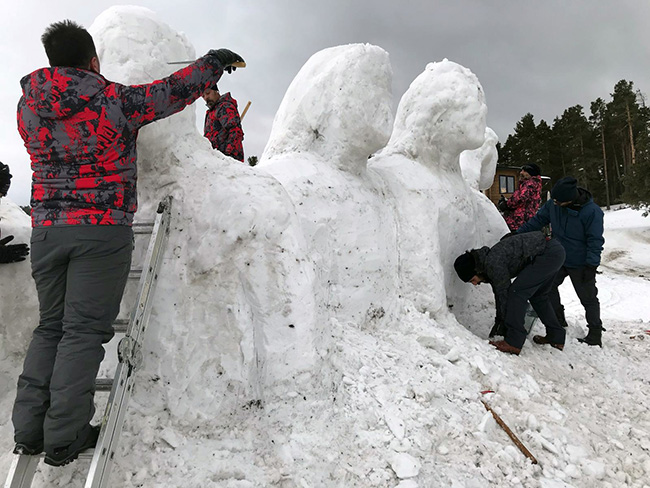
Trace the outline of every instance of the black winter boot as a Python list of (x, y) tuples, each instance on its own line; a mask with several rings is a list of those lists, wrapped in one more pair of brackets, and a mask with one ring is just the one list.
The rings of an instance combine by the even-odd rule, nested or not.
[(589, 345), (598, 346), (602, 348), (602, 328), (589, 328), (588, 334), (583, 338), (578, 338), (578, 341)]
[(80, 453), (85, 450), (95, 447), (99, 437), (101, 425), (92, 426), (88, 424), (82, 429), (73, 443), (67, 446), (59, 448), (54, 448), (52, 452), (46, 450), (44, 462), (49, 465), (59, 467), (70, 463), (77, 459)]

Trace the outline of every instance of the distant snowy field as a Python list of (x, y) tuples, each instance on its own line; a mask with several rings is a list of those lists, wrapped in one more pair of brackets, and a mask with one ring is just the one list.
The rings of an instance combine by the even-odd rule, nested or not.
[[(307, 62), (286, 93), (259, 168), (250, 168), (218, 154), (196, 130), (194, 108), (144, 129), (138, 138), (140, 218), (147, 221), (161, 195), (173, 195), (172, 228), (156, 292), (143, 369), (139, 371), (112, 477), (116, 488), (299, 488), (342, 487), (433, 488), (531, 487), (535, 488), (650, 487), (650, 400), (649, 396), (650, 324), (650, 221), (627, 207), (605, 212), (605, 250), (597, 278), (604, 325), (603, 349), (576, 342), (586, 332), (582, 309), (568, 281), (560, 288), (570, 326), (564, 352), (527, 342), (519, 358), (502, 354), (486, 343), (495, 316), (490, 288), (462, 284), (453, 274), (452, 259), (467, 248), (494, 243), (507, 229), (494, 206), (478, 190), (490, 184), (494, 175), (496, 135), (486, 125), (487, 103), (478, 79), (468, 69), (446, 60), (429, 64), (402, 96), (395, 120), (392, 116), (391, 71), (388, 53), (376, 45), (358, 44), (322, 50)], [(165, 59), (189, 59), (197, 56), (187, 38), (157, 20), (152, 12), (138, 7), (114, 7), (100, 16), (91, 27), (107, 77), (127, 83), (146, 82), (169, 74)], [(28, 262), (0, 267), (0, 479), (10, 468), (13, 431), (10, 414), (24, 350), (37, 319), (37, 305)], [(33, 487), (82, 487), (89, 462), (81, 460), (65, 468), (40, 467)], [(0, 203), (0, 228), (19, 242), (29, 239), (29, 217), (5, 198)], [(492, 406), (540, 462), (536, 466), (523, 456), (480, 403), (482, 398)], [(115, 366), (114, 345), (110, 345), (105, 375)], [(97, 395), (100, 415), (104, 396)]]

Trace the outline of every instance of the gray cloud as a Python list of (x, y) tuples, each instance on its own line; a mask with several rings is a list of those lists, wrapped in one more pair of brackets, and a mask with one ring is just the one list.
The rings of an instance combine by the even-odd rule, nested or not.
[[(308, 0), (240, 1), (234, 2), (157, 0), (130, 2), (153, 9), (161, 19), (188, 36), (200, 56), (210, 48), (227, 47), (243, 55), (249, 67), (222, 78), (221, 91), (231, 91), (242, 109), (249, 99), (253, 103), (244, 123), (246, 155), (261, 155), (269, 133), (273, 117), (292, 79), (307, 59), (320, 49), (345, 43), (370, 42), (389, 51), (393, 68), (394, 105), (427, 63), (447, 58), (474, 70), (484, 87), (489, 107), (488, 123), (504, 141), (518, 120), (528, 111), (550, 123), (567, 107), (581, 103), (588, 115), (589, 102), (600, 96), (606, 99), (619, 79), (631, 79), (640, 90), (648, 93), (650, 37), (646, 19), (650, 18), (650, 3), (637, 0), (596, 0), (568, 2), (564, 0), (450, 0), (446, 1), (342, 0), (318, 1)], [(39, 38), (47, 24), (70, 17), (89, 27), (95, 17), (116, 2), (67, 0), (47, 3), (28, 0), (4, 8), (6, 26), (0, 34), (0, 50), (3, 60), (0, 96), (0, 159), (9, 164), (16, 175), (10, 196), (21, 204), (27, 203), (30, 174), (27, 157), (15, 127), (15, 106), (19, 95), (19, 78), (46, 63)], [(197, 121), (202, 120), (203, 104), (199, 103)]]

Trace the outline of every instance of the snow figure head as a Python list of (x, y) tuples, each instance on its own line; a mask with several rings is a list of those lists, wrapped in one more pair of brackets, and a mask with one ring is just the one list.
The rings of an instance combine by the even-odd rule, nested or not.
[(425, 70), (412, 83), (402, 98), (398, 107), (394, 128), (388, 147), (389, 152), (401, 153), (430, 167), (441, 166), (449, 170), (460, 170), (458, 160), (460, 153), (465, 150), (478, 148), (484, 143), (485, 135), (487, 108), (483, 91), (478, 79), (469, 69), (445, 59), (440, 62), (428, 64)]
[[(184, 66), (166, 64), (171, 61), (193, 60), (196, 56), (194, 48), (186, 37), (158, 19), (155, 13), (146, 8), (137, 6), (115, 6), (106, 10), (95, 19), (89, 30), (95, 41), (102, 69), (102, 73), (107, 79), (125, 84), (149, 83), (154, 80), (163, 78)], [(189, 107), (174, 117), (186, 119), (184, 126), (195, 132), (195, 117), (194, 108)]]
[(310, 153), (322, 159), (332, 161), (341, 169), (354, 171), (364, 166), (368, 156), (384, 146), (389, 139), (392, 123), (391, 100), (392, 73), (387, 52), (376, 46), (365, 44), (354, 44), (325, 49), (312, 56), (293, 80), (278, 110), (263, 158), (268, 159), (283, 153), (297, 152)]
[(498, 140), (498, 135), (488, 126), (485, 130), (485, 138), (482, 146), (477, 149), (462, 151), (460, 158), (460, 163), (463, 176), (472, 188), (476, 190), (485, 190), (491, 187), (493, 183), (498, 159), (498, 155), (496, 147)]
[(178, 61), (195, 59), (195, 51), (187, 38), (159, 20), (154, 12), (144, 7), (132, 6), (115, 6), (108, 9), (98, 16), (89, 29), (95, 41), (102, 68), (102, 74), (109, 79), (131, 84), (148, 83), (155, 79), (163, 78), (182, 66), (167, 65), (168, 61)]

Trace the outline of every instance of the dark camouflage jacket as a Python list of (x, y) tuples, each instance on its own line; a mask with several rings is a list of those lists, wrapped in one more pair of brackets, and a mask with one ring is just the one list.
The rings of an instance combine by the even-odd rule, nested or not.
[(487, 282), (491, 284), (496, 303), (496, 322), (503, 322), (506, 315), (508, 291), (511, 283), (511, 279), (515, 277), (537, 256), (543, 253), (546, 248), (546, 236), (540, 232), (531, 232), (531, 233), (511, 235), (505, 238), (490, 248), (486, 246), (471, 251), (475, 259), (477, 274), (484, 276)]
[(518, 188), (507, 201), (506, 204), (508, 211), (504, 213), (504, 218), (510, 230), (515, 231), (524, 223), (535, 215), (540, 205), (542, 184), (540, 176), (534, 176), (525, 180), (521, 180)]
[(148, 84), (127, 86), (111, 82), (91, 71), (66, 67), (53, 67), (40, 69), (21, 79), (23, 94), (18, 105), (18, 129), (30, 156), (33, 174), (31, 206), (33, 227), (60, 225), (131, 225), (137, 207), (136, 172), (136, 138), (142, 126), (180, 111), (199, 97), (204, 89), (214, 84), (222, 75), (223, 69), (216, 57), (207, 56), (161, 80)]
[(244, 135), (241, 127), (241, 123), (236, 100), (228, 92), (220, 97), (215, 106), (206, 112), (204, 128), (204, 135), (211, 143), (213, 148), (218, 150), (224, 154), (242, 162), (244, 161), (243, 145), (242, 143)]

